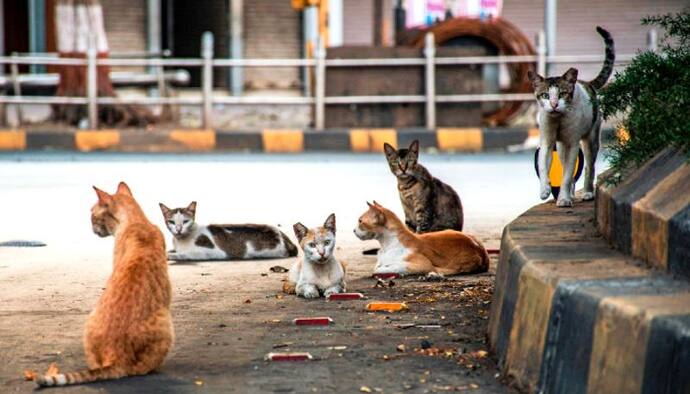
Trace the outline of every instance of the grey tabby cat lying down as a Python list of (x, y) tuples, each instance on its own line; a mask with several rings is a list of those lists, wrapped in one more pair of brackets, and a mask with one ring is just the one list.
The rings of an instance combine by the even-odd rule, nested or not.
[(551, 165), (552, 151), (555, 143), (560, 159), (563, 163), (563, 179), (556, 203), (557, 207), (571, 207), (573, 203), (575, 183), (573, 177), (579, 146), (583, 149), (585, 160), (584, 201), (592, 200), (594, 196), (594, 167), (600, 143), (600, 127), (602, 118), (597, 99), (597, 91), (602, 88), (612, 73), (615, 57), (614, 42), (609, 32), (598, 26), (597, 31), (605, 41), (605, 60), (602, 68), (597, 77), (589, 82), (578, 80), (578, 69), (569, 68), (562, 76), (545, 78), (531, 71), (528, 72), (528, 77), (533, 87), (539, 108), (537, 119), (540, 132), (540, 144), (538, 162), (540, 178), (540, 198), (546, 200), (552, 192), (548, 175)]
[(166, 226), (173, 236), (174, 249), (168, 252), (168, 259), (173, 261), (192, 260), (234, 260), (295, 257), (298, 252), (297, 248), (284, 233), (274, 226), (255, 224), (220, 224), (200, 225), (195, 222), (196, 201), (183, 208), (170, 209), (162, 203), (159, 204), (165, 220)]
[(426, 168), (418, 163), (419, 151), (419, 142), (415, 139), (408, 149), (403, 148), (397, 150), (386, 142), (384, 146), (384, 150), (391, 171), (397, 178), (399, 193), (405, 216), (405, 224), (414, 232), (419, 234), (450, 229), (453, 230), (462, 231), (463, 225), (463, 210), (460, 198), (451, 186), (432, 176)]

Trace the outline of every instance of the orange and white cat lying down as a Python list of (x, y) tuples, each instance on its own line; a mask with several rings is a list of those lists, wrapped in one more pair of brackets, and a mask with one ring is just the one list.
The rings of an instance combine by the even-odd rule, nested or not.
[(377, 262), (374, 273), (396, 273), (401, 275), (410, 274), (449, 275), (479, 273), (487, 271), (489, 266), (489, 256), (483, 245), (473, 237), (454, 230), (446, 230), (421, 234), (416, 234), (410, 231), (404, 223), (392, 212), (374, 201), (373, 205), (368, 203), (369, 209), (360, 216), (358, 224), (354, 231), (356, 236), (363, 240), (375, 239), (379, 241), (381, 247), (377, 255)]

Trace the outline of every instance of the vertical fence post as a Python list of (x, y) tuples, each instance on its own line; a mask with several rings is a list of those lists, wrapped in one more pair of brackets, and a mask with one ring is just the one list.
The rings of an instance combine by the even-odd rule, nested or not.
[(656, 52), (658, 49), (658, 38), (657, 31), (656, 29), (652, 29), (648, 31), (647, 36), (647, 49), (652, 52)]
[(326, 69), (325, 65), (326, 53), (325, 44), (323, 39), (319, 39), (317, 45), (315, 56), (316, 65), (315, 66), (316, 70), (315, 71), (316, 76), (315, 81), (315, 128), (322, 131), (325, 127), (325, 77)]
[(540, 30), (536, 38), (537, 43), (536, 48), (538, 57), (537, 64), (537, 73), (542, 76), (546, 76), (546, 47), (544, 31)]
[(425, 40), (424, 55), (426, 60), (425, 67), (426, 115), (426, 128), (433, 131), (436, 127), (436, 112), (435, 101), (436, 97), (435, 88), (435, 42), (433, 33), (426, 33)]
[(203, 63), (202, 70), (202, 113), (202, 127), (206, 129), (210, 128), (212, 124), (212, 106), (213, 72), (212, 59), (213, 61), (213, 34), (208, 31), (203, 33), (202, 38), (201, 47)]
[[(545, 42), (545, 50), (547, 56), (555, 56), (556, 52), (557, 17), (558, 13), (557, 6), (558, 0), (544, 0), (544, 20)], [(555, 74), (555, 64), (547, 63), (545, 73), (540, 75), (544, 76)]]
[(98, 129), (97, 86), (97, 52), (95, 36), (93, 34), (89, 37), (86, 57), (87, 59), (87, 86), (86, 84), (88, 107), (88, 127), (91, 129)]
[[(21, 89), (21, 85), (19, 79), (19, 72), (17, 63), (13, 62), (10, 67), (11, 71), (12, 80), (14, 93), (15, 96), (21, 96), (22, 94)], [(22, 106), (19, 102), (15, 106), (15, 111), (17, 119), (18, 124), (21, 125), (23, 124), (23, 115)], [(14, 57), (17, 54), (13, 54)]]

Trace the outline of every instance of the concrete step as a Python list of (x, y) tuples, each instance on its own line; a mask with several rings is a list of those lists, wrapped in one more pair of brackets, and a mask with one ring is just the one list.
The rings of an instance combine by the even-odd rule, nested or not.
[(610, 243), (620, 250), (646, 261), (651, 266), (690, 279), (690, 166), (687, 156), (677, 149), (669, 148), (664, 150), (617, 184), (613, 184), (609, 181), (617, 175), (609, 171), (599, 177), (596, 204), (597, 226)]
[(560, 393), (631, 393), (648, 392), (673, 393), (690, 391), (690, 282), (651, 268), (642, 262), (611, 248), (594, 226), (594, 203), (578, 201), (573, 209), (558, 208), (551, 202), (534, 207), (504, 228), (488, 333), (492, 349), (498, 357), (501, 369), (518, 387), (531, 392)]

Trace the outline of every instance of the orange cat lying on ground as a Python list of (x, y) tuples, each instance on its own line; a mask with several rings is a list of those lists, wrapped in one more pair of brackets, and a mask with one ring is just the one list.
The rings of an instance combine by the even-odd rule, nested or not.
[(433, 276), (478, 273), (487, 271), (489, 264), (489, 256), (482, 244), (475, 238), (454, 230), (446, 230), (421, 234), (416, 234), (410, 231), (393, 212), (374, 202), (364, 214), (359, 219), (358, 225), (353, 232), (362, 240), (375, 239), (382, 245), (377, 256), (377, 262), (374, 273), (423, 274), (428, 274)]
[(92, 229), (98, 236), (115, 235), (113, 272), (97, 305), (87, 320), (84, 336), (84, 348), (89, 369), (77, 372), (61, 374), (52, 368), (44, 375), (26, 374), (42, 386), (58, 386), (83, 383), (134, 375), (144, 375), (158, 368), (164, 360), (173, 343), (173, 328), (169, 309), (171, 300), (171, 286), (168, 275), (164, 239), (159, 229), (148, 221), (126, 184), (121, 181), (115, 194), (111, 195), (94, 187), (98, 196), (98, 201), (92, 208)]

